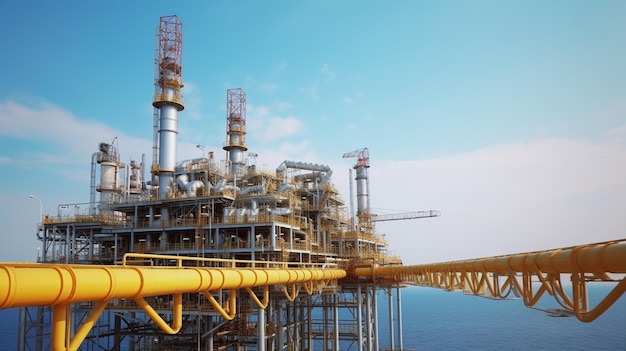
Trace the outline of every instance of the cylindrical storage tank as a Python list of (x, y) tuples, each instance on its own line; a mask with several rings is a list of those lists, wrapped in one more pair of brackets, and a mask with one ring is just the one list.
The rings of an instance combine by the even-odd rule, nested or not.
[(104, 161), (106, 162), (101, 162), (100, 183), (99, 191), (116, 191), (118, 187), (119, 181), (119, 176), (118, 167), (116, 163), (112, 161)]

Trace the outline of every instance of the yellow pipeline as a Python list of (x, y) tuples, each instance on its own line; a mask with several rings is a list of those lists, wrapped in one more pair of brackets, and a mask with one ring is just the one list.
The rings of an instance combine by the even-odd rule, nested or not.
[(439, 272), (485, 272), (507, 274), (512, 271), (520, 273), (531, 271), (540, 271), (544, 273), (574, 273), (578, 272), (593, 273), (626, 273), (626, 241), (620, 241), (592, 244), (554, 250), (466, 260), (409, 266), (384, 266), (372, 268), (355, 268), (355, 275), (364, 277), (369, 276), (384, 278), (397, 278), (401, 281), (406, 277), (414, 276), (420, 274), (431, 274)]
[[(53, 351), (76, 351), (111, 299), (125, 298), (134, 300), (157, 325), (163, 331), (170, 334), (177, 333), (182, 326), (182, 293), (204, 293), (224, 318), (229, 320), (233, 318), (236, 310), (236, 289), (245, 288), (260, 308), (265, 308), (269, 300), (268, 286), (287, 284), (295, 290), (296, 284), (318, 282), (325, 284), (344, 278), (347, 273), (343, 270), (318, 267), (300, 268), (287, 268), (285, 263), (282, 268), (254, 268), (234, 267), (239, 261), (229, 261), (232, 267), (226, 268), (182, 267), (182, 263), (187, 258), (149, 255), (135, 255), (135, 258), (147, 258), (172, 259), (177, 261), (177, 267), (150, 267), (126, 266), (126, 256), (122, 266), (27, 264), (0, 263), (0, 309), (27, 306), (53, 306), (51, 345)], [(69, 322), (69, 305), (78, 302), (97, 302), (96, 306), (73, 336), (68, 328)], [(147, 303), (144, 296), (174, 295), (171, 326)], [(222, 308), (209, 292), (217, 290), (229, 290), (229, 298), (226, 309)], [(250, 288), (263, 287), (263, 302), (259, 300)], [(226, 263), (222, 260), (192, 259), (204, 263)]]
[[(554, 295), (562, 303), (563, 313), (575, 315), (582, 322), (590, 322), (599, 316), (626, 292), (626, 282), (623, 278), (626, 271), (626, 239), (617, 241), (577, 246), (553, 250), (441, 263), (407, 266), (356, 267), (353, 274), (357, 277), (365, 278), (379, 284), (389, 284), (406, 283), (452, 290), (462, 290), (473, 294), (497, 298), (505, 298), (511, 292), (521, 295), (526, 305), (530, 307), (534, 306), (544, 294)], [(590, 281), (611, 281), (617, 283), (602, 301), (595, 308), (590, 308), (587, 303), (586, 284)], [(561, 281), (561, 275), (570, 275), (573, 297), (568, 296)], [(621, 274), (622, 279), (611, 279), (607, 273)]]
[(280, 284), (292, 284), (313, 281), (342, 279), (347, 273), (341, 269), (301, 268), (282, 269), (264, 268), (143, 267), (119, 266), (73, 265), (29, 264), (0, 263), (0, 309), (27, 306), (45, 306), (62, 305), (79, 302), (103, 301), (120, 298), (134, 299), (139, 297), (246, 288)]

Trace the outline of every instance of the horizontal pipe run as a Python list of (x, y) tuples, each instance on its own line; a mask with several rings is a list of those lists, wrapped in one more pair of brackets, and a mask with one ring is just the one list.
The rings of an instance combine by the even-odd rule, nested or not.
[(621, 274), (626, 273), (626, 241), (620, 241), (592, 244), (554, 250), (466, 260), (429, 264), (406, 266), (390, 266), (358, 268), (354, 272), (356, 276), (367, 277), (389, 278), (401, 281), (408, 277), (417, 275), (426, 274), (456, 272), (498, 273), (502, 274), (532, 272), (537, 272), (558, 274), (563, 273), (612, 273)]
[(289, 284), (340, 279), (346, 277), (346, 272), (340, 269), (302, 268), (285, 269), (257, 268), (149, 267), (77, 265), (27, 264), (0, 263), (0, 308), (31, 306), (50, 306), (81, 302), (102, 301), (118, 298), (136, 299), (142, 297), (184, 293), (249, 288), (279, 284)]

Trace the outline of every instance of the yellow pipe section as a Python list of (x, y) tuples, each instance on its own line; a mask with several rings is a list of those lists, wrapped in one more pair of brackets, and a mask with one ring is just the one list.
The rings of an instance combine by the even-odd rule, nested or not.
[(250, 288), (269, 285), (302, 283), (313, 280), (334, 280), (344, 278), (347, 273), (341, 269), (301, 268), (278, 269), (266, 268), (214, 268), (192, 267), (153, 267), (73, 265), (31, 264), (0, 263), (0, 309), (28, 306), (53, 306), (81, 302), (104, 301), (117, 298), (137, 299), (141, 297), (245, 288)]
[(254, 292), (248, 287), (245, 288), (247, 292), (248, 292), (250, 296), (257, 305), (259, 308), (264, 309), (266, 308), (269, 302), (269, 290), (268, 286), (264, 286), (263, 289), (263, 302), (261, 302)]
[(453, 272), (486, 272), (506, 275), (512, 272), (520, 273), (525, 272), (537, 272), (558, 274), (563, 273), (576, 273), (580, 272), (601, 274), (610, 273), (616, 273), (621, 274), (626, 273), (626, 241), (609, 242), (545, 251), (466, 260), (429, 264), (406, 266), (389, 266), (358, 268), (354, 271), (355, 275), (364, 277), (395, 278), (400, 282), (406, 277), (422, 274), (427, 274)]
[[(563, 302), (563, 307), (583, 322), (590, 322), (599, 316), (626, 292), (626, 281), (623, 276), (626, 272), (626, 239), (623, 240), (578, 246), (554, 250), (468, 260), (411, 266), (358, 267), (354, 271), (354, 276), (371, 279), (375, 284), (388, 284), (409, 283), (453, 290), (461, 289), (472, 294), (504, 299), (505, 290), (511, 289), (521, 294), (526, 306), (533, 307), (544, 294), (553, 295)], [(590, 281), (615, 281), (619, 282), (599, 304), (592, 308), (588, 305), (586, 285)], [(561, 283), (561, 274), (570, 274), (573, 297), (568, 296)], [(606, 273), (621, 274), (621, 279), (611, 279)], [(533, 289), (533, 284), (541, 284), (538, 288)], [(505, 277), (503, 284), (498, 280)]]
[(69, 338), (69, 330), (67, 330), (67, 326), (70, 325), (67, 310), (71, 307), (68, 305), (54, 305), (53, 308), (52, 323), (51, 327), (52, 329), (51, 342), (53, 351), (65, 350), (64, 345), (70, 345)]
[(229, 299), (227, 300), (227, 304), (225, 310), (215, 299), (211, 294), (205, 291), (203, 293), (216, 310), (225, 320), (230, 321), (234, 319), (236, 312), (236, 290), (229, 290)]
[[(269, 300), (269, 285), (282, 284), (294, 285), (311, 281), (327, 281), (340, 279), (346, 277), (346, 272), (340, 269), (304, 268), (241, 268), (237, 267), (225, 268), (182, 267), (182, 258), (177, 257), (177, 267), (99, 266), (91, 265), (16, 264), (12, 263), (0, 263), (0, 309), (29, 306), (53, 306), (51, 345), (53, 351), (73, 351), (77, 350), (111, 299), (127, 298), (134, 300), (162, 331), (171, 334), (177, 333), (182, 328), (182, 294), (202, 292), (226, 320), (232, 320), (236, 312), (236, 290), (242, 288), (247, 290), (260, 308), (265, 308)], [(97, 302), (96, 306), (78, 330), (71, 336), (69, 313), (70, 304), (79, 302)], [(171, 327), (145, 300), (145, 296), (173, 295), (173, 319)], [(208, 291), (228, 290), (229, 294), (226, 309), (222, 308)], [(250, 288), (263, 287), (264, 298), (262, 303)]]
[(136, 298), (135, 301), (138, 305), (157, 325), (160, 329), (166, 333), (170, 334), (174, 334), (178, 332), (182, 326), (182, 293), (177, 293), (179, 294), (174, 294), (173, 307), (173, 319), (172, 326), (168, 325), (156, 311), (147, 303), (143, 297)]
[(98, 303), (94, 309), (90, 313), (86, 319), (81, 326), (74, 335), (70, 343), (69, 351), (76, 351), (84, 340), (92, 328), (94, 324), (95, 324), (106, 307), (109, 301), (103, 301)]

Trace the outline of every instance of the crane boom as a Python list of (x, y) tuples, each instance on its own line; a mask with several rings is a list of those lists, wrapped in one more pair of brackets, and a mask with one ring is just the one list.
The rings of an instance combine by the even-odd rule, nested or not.
[(396, 214), (380, 215), (372, 214), (371, 221), (374, 222), (388, 221), (399, 220), (418, 219), (423, 218), (437, 217), (441, 216), (440, 211), (434, 210), (430, 210), (426, 211), (422, 211), (402, 213)]
[(342, 158), (351, 158), (355, 157), (357, 158), (357, 162), (356, 166), (362, 166), (368, 168), (370, 167), (369, 158), (369, 151), (367, 147), (349, 152), (343, 154)]

